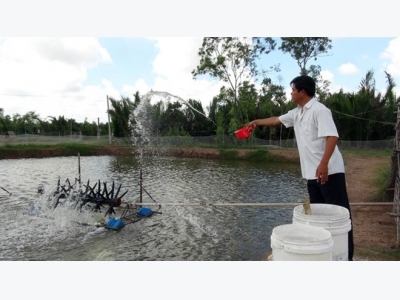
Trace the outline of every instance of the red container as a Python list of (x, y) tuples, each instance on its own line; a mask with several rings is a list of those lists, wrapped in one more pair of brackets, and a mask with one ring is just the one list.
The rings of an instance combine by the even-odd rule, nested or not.
[(235, 132), (236, 137), (239, 139), (244, 139), (248, 138), (251, 134), (251, 131), (255, 128), (252, 126), (247, 126), (249, 127), (244, 127), (236, 131)]

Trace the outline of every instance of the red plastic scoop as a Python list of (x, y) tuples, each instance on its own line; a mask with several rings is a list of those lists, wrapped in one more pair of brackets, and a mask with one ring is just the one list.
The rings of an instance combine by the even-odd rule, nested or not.
[(248, 138), (251, 134), (251, 132), (254, 128), (254, 126), (246, 126), (248, 127), (244, 127), (236, 131), (235, 132), (236, 137), (239, 139), (244, 139)]

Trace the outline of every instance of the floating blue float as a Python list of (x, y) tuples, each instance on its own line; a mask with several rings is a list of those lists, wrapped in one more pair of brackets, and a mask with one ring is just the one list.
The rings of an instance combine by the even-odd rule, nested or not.
[(152, 209), (144, 207), (142, 207), (138, 210), (137, 215), (137, 216), (142, 217), (148, 217), (152, 215), (153, 213)]
[(113, 217), (107, 222), (106, 227), (113, 229), (119, 229), (125, 226), (125, 225), (122, 219), (119, 219), (117, 220)]

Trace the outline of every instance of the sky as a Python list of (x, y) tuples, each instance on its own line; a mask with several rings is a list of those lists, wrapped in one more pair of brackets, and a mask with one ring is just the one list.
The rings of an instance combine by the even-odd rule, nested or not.
[[(348, 3), (343, 11), (339, 3), (346, 3), (341, 0), (327, 12), (316, 13), (303, 25), (296, 25), (301, 18), (296, 9), (287, 9), (289, 2), (274, 4), (273, 11), (253, 10), (258, 1), (249, 0), (246, 7), (232, 7), (228, 15), (224, 6), (211, 1), (204, 1), (200, 4), (174, 6), (178, 1), (167, 2), (150, 0), (138, 7), (127, 1), (115, 0), (111, 7), (109, 1), (60, 1), (57, 5), (38, 0), (33, 4), (28, 1), (16, 0), (0, 12), (0, 106), (4, 111), (4, 115), (25, 114), (33, 110), (42, 119), (63, 116), (68, 119), (72, 118), (79, 122), (107, 122), (107, 96), (118, 100), (125, 96), (131, 99), (137, 90), (142, 96), (151, 90), (170, 93), (185, 100), (192, 99), (201, 101), (206, 114), (213, 97), (218, 95), (222, 83), (215, 78), (204, 76), (194, 79), (191, 73), (199, 63), (198, 53), (204, 36), (275, 36), (279, 45), (279, 36), (328, 36), (332, 41), (332, 48), (326, 56), (319, 57), (315, 63), (321, 66), (322, 76), (331, 82), (330, 87), (331, 92), (338, 92), (341, 88), (346, 92), (355, 92), (368, 71), (373, 70), (377, 92), (386, 89), (385, 71), (391, 74), (398, 86), (395, 91), (400, 96), (400, 40), (395, 19), (390, 17), (391, 12), (381, 7), (364, 7), (362, 19), (347, 19), (358, 6)], [(274, 83), (284, 85), (289, 99), (290, 80), (299, 74), (299, 68), (295, 60), (288, 54), (276, 50), (265, 56), (261, 63), (267, 67), (280, 63), (281, 72), (268, 74)], [(315, 1), (307, 0), (303, 4), (314, 5)], [(374, 22), (370, 21), (369, 14), (374, 17)], [(40, 9), (43, 4), (46, 10)]]
[[(200, 101), (206, 111), (213, 97), (217, 95), (222, 84), (218, 79), (203, 76), (194, 80), (191, 72), (199, 63), (198, 49), (200, 49), (203, 37), (6, 37), (0, 39), (0, 107), (4, 109), (4, 115), (24, 114), (33, 110), (42, 120), (49, 116), (71, 118), (79, 122), (107, 122), (107, 96), (118, 100), (122, 97), (128, 97), (133, 100), (133, 95), (137, 90), (141, 96), (152, 90), (166, 92), (177, 96), (185, 100), (192, 99)], [(330, 37), (332, 41), (332, 48), (327, 55), (319, 57), (315, 63), (321, 65), (321, 75), (330, 82), (330, 91), (336, 92), (342, 89), (346, 92), (355, 92), (368, 71), (373, 70), (377, 91), (384, 91), (387, 85), (384, 71), (392, 75), (396, 83), (400, 83), (400, 37)], [(272, 80), (283, 85), (289, 94), (289, 81), (299, 74), (299, 68), (296, 61), (288, 54), (275, 50), (263, 58), (262, 65), (280, 64), (281, 72), (268, 74)], [(396, 86), (396, 93), (400, 96), (400, 88)], [(278, 45), (281, 39), (277, 38)]]

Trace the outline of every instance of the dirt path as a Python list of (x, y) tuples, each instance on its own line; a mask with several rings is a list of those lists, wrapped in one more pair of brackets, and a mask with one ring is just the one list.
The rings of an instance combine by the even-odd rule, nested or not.
[(357, 205), (357, 203), (364, 202), (371, 202), (376, 189), (373, 183), (373, 176), (383, 167), (390, 167), (391, 162), (390, 157), (345, 157), (346, 165), (346, 174), (347, 186), (350, 203), (354, 203), (351, 208), (353, 222), (354, 240), (357, 250), (357, 245), (365, 247), (377, 247), (389, 249), (395, 247), (397, 242), (397, 229), (395, 219), (389, 215), (393, 210), (393, 205), (387, 206), (382, 205), (378, 206)]

